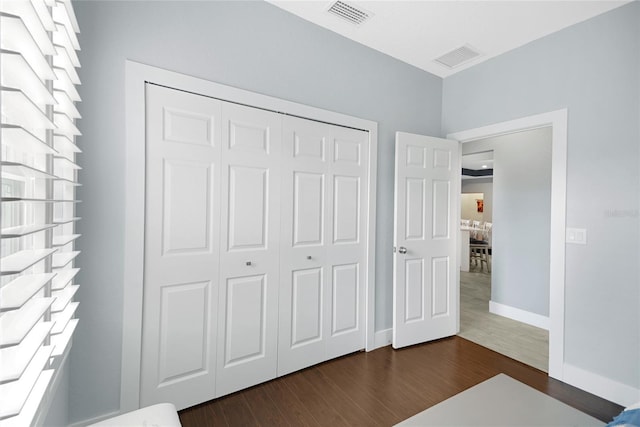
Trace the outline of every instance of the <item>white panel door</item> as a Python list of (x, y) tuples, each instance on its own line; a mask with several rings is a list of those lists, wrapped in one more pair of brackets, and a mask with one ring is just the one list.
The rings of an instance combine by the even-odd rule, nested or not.
[(406, 133), (396, 132), (395, 221), (395, 238), (393, 300), (393, 347), (398, 348), (457, 334), (459, 328), (457, 255), (458, 209), (460, 155), (458, 142), (449, 140)]
[(330, 215), (327, 224), (327, 257), (330, 302), (328, 312), (327, 359), (336, 357), (363, 349), (365, 345), (365, 304), (367, 276), (367, 246), (368, 200), (369, 196), (368, 177), (369, 149), (367, 132), (332, 125), (333, 130), (330, 141), (331, 173), (329, 177), (330, 192), (328, 202)]
[(162, 402), (172, 402), (180, 409), (214, 398), (215, 386), (217, 318), (215, 314), (218, 297), (219, 257), (219, 211), (215, 205), (220, 196), (220, 121), (221, 103), (213, 99), (153, 85), (147, 85), (147, 105), (145, 249), (141, 382), (141, 406)]
[(340, 355), (364, 348), (364, 311), (366, 259), (366, 218), (367, 189), (368, 133), (288, 116), (283, 121), (281, 244), (281, 270), (278, 375), (283, 375)]
[(218, 312), (218, 364), (216, 383), (218, 397), (276, 377), (277, 358), (279, 263), (280, 168), (281, 116), (275, 113), (230, 103), (222, 103), (222, 194), (219, 200), (221, 211), (220, 269), (221, 273)]

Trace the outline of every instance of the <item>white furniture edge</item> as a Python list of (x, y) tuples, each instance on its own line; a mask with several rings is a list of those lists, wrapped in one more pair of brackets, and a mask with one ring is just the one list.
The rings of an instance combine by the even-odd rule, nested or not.
[(552, 168), (551, 201), (550, 256), (550, 295), (549, 318), (549, 376), (564, 381), (564, 350), (565, 336), (564, 332), (565, 268), (566, 203), (567, 167), (567, 133), (568, 109), (558, 110), (449, 134), (446, 138), (458, 140), (462, 143), (516, 132), (544, 127), (552, 125)]
[(126, 128), (125, 167), (125, 223), (123, 315), (120, 413), (139, 409), (143, 287), (144, 253), (145, 163), (145, 83), (150, 82), (216, 98), (314, 120), (368, 131), (370, 148), (369, 165), (368, 233), (365, 322), (365, 351), (375, 350), (375, 265), (377, 149), (378, 127), (377, 122), (346, 115), (236, 88), (128, 60), (126, 64), (125, 101)]
[(506, 305), (493, 301), (489, 301), (489, 312), (497, 315), (521, 322), (542, 329), (549, 330), (549, 317), (517, 308), (512, 306)]

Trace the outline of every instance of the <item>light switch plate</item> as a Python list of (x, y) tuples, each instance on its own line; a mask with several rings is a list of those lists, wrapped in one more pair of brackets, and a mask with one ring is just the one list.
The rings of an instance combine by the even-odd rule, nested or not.
[(566, 228), (566, 243), (579, 244), (587, 245), (587, 229), (571, 228)]

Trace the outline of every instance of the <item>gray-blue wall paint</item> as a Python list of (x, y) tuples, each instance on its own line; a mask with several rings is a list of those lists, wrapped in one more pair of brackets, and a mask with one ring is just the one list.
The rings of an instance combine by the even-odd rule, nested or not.
[(391, 314), (394, 132), (398, 130), (440, 136), (442, 83), (441, 79), (302, 20), (264, 2), (203, 2), (79, 1), (74, 3), (81, 30), (81, 110), (84, 118), (78, 123), (83, 135), (78, 141), (84, 150), (79, 160), (83, 167), (79, 197), (84, 202), (77, 211), (83, 218), (77, 228), (83, 235), (78, 245), (82, 252), (78, 262), (83, 268), (79, 276), (80, 323), (74, 341), (71, 357), (70, 420), (74, 422), (117, 410), (119, 406), (121, 345), (122, 323), (124, 219), (124, 157), (125, 137), (124, 94), (125, 60), (129, 59), (264, 94), (376, 121), (379, 125), (376, 264), (376, 330), (391, 328)]
[(640, 388), (640, 276), (638, 268), (639, 237), (640, 153), (640, 97), (640, 2), (633, 3), (536, 41), (445, 79), (443, 87), (443, 133), (449, 133), (568, 107), (567, 226), (588, 229), (588, 245), (566, 245), (565, 341), (565, 360), (569, 364), (636, 388)]
[(551, 194), (551, 128), (547, 127), (468, 142), (462, 145), (462, 154), (493, 151), (492, 211), (493, 218), (492, 239), (491, 301), (547, 317), (549, 313)]

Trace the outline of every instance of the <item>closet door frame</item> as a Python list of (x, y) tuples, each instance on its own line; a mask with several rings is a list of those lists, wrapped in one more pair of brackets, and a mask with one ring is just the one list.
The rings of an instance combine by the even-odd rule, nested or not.
[(140, 372), (144, 269), (145, 175), (145, 83), (152, 83), (228, 101), (336, 125), (367, 131), (369, 135), (368, 192), (366, 207), (368, 211), (367, 226), (367, 246), (365, 351), (375, 350), (375, 277), (377, 146), (377, 122), (354, 117), (236, 88), (127, 60), (125, 88), (126, 93), (125, 114), (126, 118), (125, 207), (125, 224), (123, 313), (122, 351), (120, 412), (138, 409), (140, 405)]

